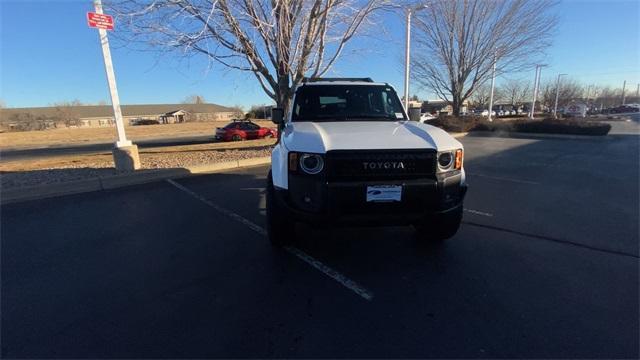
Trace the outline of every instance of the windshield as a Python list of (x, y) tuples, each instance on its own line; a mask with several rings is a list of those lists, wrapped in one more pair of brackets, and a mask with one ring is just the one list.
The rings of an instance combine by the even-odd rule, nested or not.
[(316, 85), (312, 86), (303, 86), (297, 91), (293, 111), (292, 121), (347, 121), (370, 120), (406, 120), (401, 104), (394, 90), (390, 86), (380, 85)]

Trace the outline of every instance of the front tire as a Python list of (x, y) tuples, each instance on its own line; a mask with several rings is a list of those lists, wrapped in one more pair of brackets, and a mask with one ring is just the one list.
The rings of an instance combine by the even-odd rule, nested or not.
[(267, 236), (272, 245), (278, 247), (282, 247), (292, 244), (294, 237), (295, 223), (288, 219), (285, 208), (283, 208), (275, 194), (275, 189), (273, 183), (271, 170), (268, 175), (268, 182), (266, 192), (266, 207), (267, 229)]
[(425, 241), (440, 242), (453, 237), (457, 232), (461, 223), (463, 215), (463, 207), (461, 204), (459, 207), (446, 213), (434, 215), (426, 219), (419, 223), (414, 225), (418, 239)]

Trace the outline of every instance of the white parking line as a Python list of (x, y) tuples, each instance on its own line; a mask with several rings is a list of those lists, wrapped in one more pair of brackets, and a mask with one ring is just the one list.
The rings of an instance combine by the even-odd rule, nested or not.
[(466, 174), (468, 175), (482, 177), (496, 180), (505, 181), (524, 184), (533, 185), (541, 185), (539, 184), (541, 183), (532, 181), (516, 179), (511, 178), (499, 177), (474, 173), (467, 172)]
[[(373, 300), (373, 293), (339, 272), (324, 264), (320, 261), (307, 254), (301, 250), (293, 247), (288, 246), (283, 249), (302, 260), (313, 267), (363, 298), (369, 301)], [(232, 219), (237, 221), (252, 230), (261, 235), (266, 236), (267, 234), (266, 230), (260, 226), (241, 216), (229, 210), (219, 206), (207, 199), (169, 178), (167, 182), (185, 193), (209, 206), (215, 210)]]
[(466, 212), (477, 215), (489, 217), (493, 217), (493, 214), (476, 210), (464, 208), (463, 210)]

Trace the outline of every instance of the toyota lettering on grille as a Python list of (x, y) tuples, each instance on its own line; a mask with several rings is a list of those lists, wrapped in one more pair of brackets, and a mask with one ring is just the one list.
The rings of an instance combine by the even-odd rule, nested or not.
[(364, 162), (362, 163), (363, 167), (365, 170), (392, 169), (405, 169), (405, 167), (404, 163), (400, 161), (401, 162)]

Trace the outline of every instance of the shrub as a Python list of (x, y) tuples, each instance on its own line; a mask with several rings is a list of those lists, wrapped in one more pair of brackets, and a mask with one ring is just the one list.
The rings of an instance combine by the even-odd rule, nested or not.
[(607, 135), (611, 128), (610, 124), (574, 119), (557, 120), (550, 118), (539, 120), (534, 120), (522, 119), (507, 121), (495, 120), (492, 122), (487, 121), (486, 118), (470, 117), (462, 117), (458, 118), (450, 116), (442, 117), (428, 123), (450, 132), (488, 131), (495, 132), (511, 132), (534, 133), (580, 135), (602, 136)]

